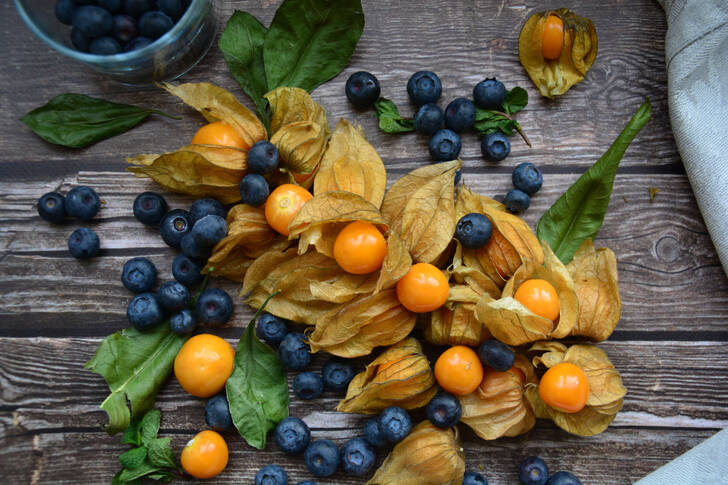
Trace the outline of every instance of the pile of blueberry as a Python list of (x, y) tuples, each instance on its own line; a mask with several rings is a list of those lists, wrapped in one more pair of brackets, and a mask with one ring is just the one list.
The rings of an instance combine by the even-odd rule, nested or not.
[(72, 44), (80, 51), (100, 55), (108, 55), (140, 49), (149, 45), (170, 30), (186, 11), (192, 0), (57, 0), (55, 11), (56, 18), (64, 24), (72, 26), (70, 36)]
[[(57, 192), (50, 192), (43, 195), (37, 202), (37, 211), (41, 218), (49, 222), (59, 224), (65, 222), (67, 218), (75, 218), (86, 222), (92, 219), (98, 212), (101, 206), (101, 200), (95, 190), (86, 186), (80, 186), (72, 189), (65, 197)], [(86, 227), (81, 227), (73, 232), (68, 240), (69, 251), (76, 259), (87, 259), (96, 256), (100, 250), (100, 240), (95, 231)]]
[(567, 471), (560, 471), (551, 475), (545, 462), (540, 457), (532, 456), (527, 458), (520, 463), (518, 473), (521, 484), (526, 485), (582, 485), (582, 482), (574, 475)]
[(266, 200), (270, 192), (270, 186), (265, 176), (274, 173), (278, 168), (280, 160), (279, 152), (276, 146), (267, 141), (259, 141), (252, 146), (247, 155), (247, 166), (249, 173), (242, 180), (240, 186), (241, 199), (243, 203), (256, 207), (262, 205)]

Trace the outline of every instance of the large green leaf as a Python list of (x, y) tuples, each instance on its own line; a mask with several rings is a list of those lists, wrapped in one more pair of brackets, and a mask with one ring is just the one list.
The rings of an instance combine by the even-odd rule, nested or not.
[(579, 178), (551, 207), (540, 219), (537, 228), (537, 235), (539, 239), (548, 243), (559, 258), (564, 264), (568, 263), (584, 240), (595, 237), (603, 222), (610, 199), (614, 180), (621, 159), (632, 140), (651, 118), (651, 107), (649, 99), (645, 99), (641, 106), (617, 138), (603, 156)]
[(364, 16), (360, 0), (285, 0), (276, 12), (265, 39), (263, 55), (266, 75), (269, 90), (284, 86), (301, 88), (311, 92), (319, 85), (340, 73), (346, 66), (364, 29)]

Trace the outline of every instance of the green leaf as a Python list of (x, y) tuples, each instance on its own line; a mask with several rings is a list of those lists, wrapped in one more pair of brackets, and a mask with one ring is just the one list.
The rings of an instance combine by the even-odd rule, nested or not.
[(161, 423), (161, 412), (157, 409), (151, 409), (143, 416), (141, 423), (141, 440), (144, 445), (147, 445), (156, 439)]
[(176, 469), (177, 465), (176, 458), (171, 446), (171, 438), (153, 439), (148, 445), (148, 456), (151, 463), (156, 466)]
[(651, 107), (648, 97), (604, 155), (578, 179), (551, 207), (540, 219), (537, 228), (537, 237), (549, 244), (555, 253), (564, 264), (568, 263), (584, 240), (595, 237), (603, 222), (610, 199), (614, 180), (621, 159), (630, 143), (651, 118)]
[(146, 478), (157, 481), (171, 481), (173, 477), (171, 472), (167, 471), (160, 471), (146, 476)]
[(513, 132), (519, 128), (519, 124), (514, 120), (510, 119), (502, 114), (494, 111), (477, 108), (476, 111), (476, 116), (474, 124), (474, 128), (481, 137), (494, 132), (500, 131), (509, 136), (513, 134)]
[(401, 117), (395, 104), (390, 100), (386, 98), (381, 98), (374, 102), (375, 113), (379, 121), (379, 126), (381, 130), (387, 133), (397, 133), (410, 132), (414, 130), (413, 125), (413, 120), (411, 119)]
[(136, 446), (141, 446), (141, 419), (133, 419), (129, 425), (122, 435), (121, 444), (130, 444)]
[(147, 456), (147, 448), (143, 447), (138, 447), (127, 451), (119, 456), (119, 460), (123, 468), (135, 468), (141, 466)]
[(289, 399), (288, 388), (283, 367), (276, 352), (257, 338), (254, 331), (256, 319), (265, 307), (265, 302), (248, 325), (239, 342), (236, 352), (233, 372), (226, 382), (226, 392), (233, 421), (241, 436), (253, 447), (260, 449), (265, 448), (267, 432), (275, 427), (288, 413)]
[(131, 482), (150, 475), (167, 472), (166, 469), (153, 465), (149, 460), (144, 460), (139, 466), (132, 468), (124, 468), (119, 475), (119, 480), (123, 483)]
[(311, 92), (319, 85), (339, 74), (346, 66), (363, 31), (365, 20), (360, 0), (284, 0), (276, 12), (265, 38), (263, 53), (266, 77), (269, 91), (284, 86), (301, 88)]
[(528, 93), (523, 88), (515, 87), (507, 92), (506, 97), (503, 103), (503, 111), (508, 114), (512, 115), (522, 110), (528, 103)]
[(78, 94), (64, 94), (54, 98), (46, 104), (26, 114), (21, 120), (39, 136), (48, 142), (72, 148), (83, 148), (105, 139), (127, 131), (135, 126), (151, 114), (157, 114), (174, 118), (160, 111), (130, 105), (114, 103), (101, 99)]
[(269, 123), (269, 118), (266, 99), (262, 96), (268, 91), (263, 56), (263, 47), (267, 30), (263, 24), (255, 17), (249, 13), (236, 10), (228, 21), (218, 43), (219, 48), (233, 77), (256, 105), (258, 115), (267, 127)]
[[(109, 421), (106, 430), (111, 435), (128, 428), (130, 419), (138, 417), (153, 407), (157, 392), (172, 371), (174, 359), (188, 336), (174, 334), (167, 323), (162, 323), (153, 329), (143, 332), (130, 328), (114, 333), (102, 341), (93, 358), (85, 364), (85, 368), (104, 377), (112, 392), (100, 406), (108, 413)], [(128, 398), (131, 410), (127, 405)]]

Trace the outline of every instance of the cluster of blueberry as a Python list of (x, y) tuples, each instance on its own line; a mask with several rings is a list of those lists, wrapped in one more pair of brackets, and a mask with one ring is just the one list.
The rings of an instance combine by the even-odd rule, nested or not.
[(566, 471), (561, 471), (549, 476), (549, 471), (545, 462), (539, 457), (532, 456), (527, 458), (520, 463), (518, 472), (521, 484), (526, 485), (583, 485), (577, 477), (571, 473)]
[(57, 0), (55, 11), (56, 18), (64, 24), (72, 26), (70, 36), (72, 44), (80, 51), (100, 55), (108, 55), (140, 49), (149, 45), (170, 30), (186, 11), (192, 0)]
[(279, 152), (276, 146), (267, 141), (259, 141), (252, 146), (248, 152), (247, 159), (247, 166), (249, 173), (242, 180), (240, 186), (241, 199), (243, 203), (257, 207), (264, 204), (270, 192), (270, 186), (265, 176), (274, 172), (279, 167)]
[[(95, 190), (86, 186), (80, 186), (72, 189), (65, 197), (57, 192), (49, 192), (40, 197), (37, 203), (37, 210), (40, 217), (49, 222), (58, 224), (64, 222), (68, 217), (88, 221), (92, 219), (98, 212), (101, 206), (101, 200)], [(100, 240), (96, 232), (86, 227), (81, 227), (73, 232), (68, 240), (69, 251), (76, 259), (87, 259), (96, 256), (100, 250)]]

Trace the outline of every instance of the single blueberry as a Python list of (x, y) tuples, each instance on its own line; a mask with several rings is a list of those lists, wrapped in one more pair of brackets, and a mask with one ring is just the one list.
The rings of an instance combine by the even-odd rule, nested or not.
[(272, 172), (279, 167), (279, 152), (276, 146), (268, 141), (263, 140), (256, 143), (248, 150), (247, 161), (248, 167), (251, 172), (262, 175), (265, 175)]
[(137, 37), (124, 46), (124, 52), (128, 52), (144, 48), (151, 44), (152, 44), (153, 40), (145, 37)]
[(466, 471), (464, 475), (464, 479), (463, 480), (462, 485), (488, 485), (488, 480), (481, 474), (476, 472), (470, 471)]
[(155, 294), (151, 293), (141, 293), (134, 296), (128, 305), (127, 310), (127, 318), (132, 325), (141, 331), (149, 329), (163, 321), (164, 315), (163, 310), (157, 299)]
[(206, 325), (215, 327), (220, 326), (228, 322), (233, 312), (233, 302), (228, 293), (221, 289), (217, 288), (208, 288), (197, 299), (195, 310), (195, 315), (197, 322)]
[(419, 133), (428, 135), (432, 135), (440, 129), (442, 128), (444, 117), (444, 112), (439, 106), (433, 103), (428, 103), (421, 106), (417, 111), (414, 117), (414, 129)]
[(494, 78), (489, 78), (477, 83), (473, 90), (473, 98), (475, 103), (480, 109), (497, 110), (501, 110), (506, 96), (506, 89), (502, 82), (499, 81)]
[(407, 91), (411, 101), (418, 106), (428, 103), (434, 103), (440, 98), (442, 91), (442, 86), (439, 77), (434, 73), (430, 71), (418, 71), (411, 76), (407, 84)]
[(442, 390), (431, 399), (426, 408), (426, 414), (431, 423), (437, 427), (442, 428), (449, 428), (455, 426), (460, 420), (462, 413), (461, 405), (459, 399), (453, 395)]
[(448, 129), (440, 129), (429, 139), (429, 151), (432, 157), (436, 161), (448, 161), (457, 159), (461, 148), (461, 140), (458, 134)]
[(191, 232), (183, 237), (180, 243), (180, 248), (183, 254), (193, 259), (205, 261), (211, 256), (211, 247), (206, 245), (201, 244), (198, 238)]
[(330, 360), (324, 364), (321, 372), (324, 385), (328, 390), (339, 391), (345, 390), (354, 376), (354, 369), (350, 364), (335, 360)]
[(479, 249), (483, 247), (489, 242), (492, 235), (492, 224), (486, 216), (480, 213), (469, 213), (460, 218), (456, 226), (456, 231), (455, 236), (464, 248), (471, 249)]
[(196, 321), (192, 312), (190, 309), (184, 309), (170, 316), (170, 327), (173, 332), (182, 335), (191, 333), (196, 327)]
[(99, 253), (100, 247), (100, 243), (98, 235), (93, 230), (83, 227), (74, 231), (70, 236), (68, 240), (68, 249), (72, 256), (79, 259), (86, 259), (94, 257)]
[(288, 477), (286, 471), (278, 465), (273, 464), (271, 465), (267, 465), (258, 470), (256, 474), (254, 484), (257, 485), (288, 485)]
[(154, 8), (154, 0), (124, 0), (124, 12), (127, 14), (137, 18)]
[(546, 485), (582, 485), (582, 483), (576, 476), (569, 472), (565, 471), (559, 471), (551, 476), (546, 483)]
[(138, 28), (136, 20), (129, 15), (123, 14), (113, 16), (113, 26), (112, 31), (113, 37), (123, 45), (127, 44), (132, 40), (138, 36)]
[(382, 447), (386, 445), (387, 441), (382, 435), (379, 425), (379, 417), (373, 417), (368, 419), (367, 420), (363, 428), (363, 436), (365, 440), (375, 447)]
[(299, 418), (289, 416), (280, 421), (276, 427), (274, 433), (274, 439), (281, 450), (288, 455), (296, 455), (302, 453), (310, 443), (310, 431), (307, 425)]
[(176, 281), (167, 281), (160, 286), (158, 290), (157, 295), (161, 305), (167, 312), (172, 313), (180, 311), (189, 306), (191, 299), (191, 295), (189, 290), (187, 287)]
[(513, 367), (515, 359), (515, 355), (512, 349), (503, 343), (495, 339), (489, 339), (480, 344), (478, 351), (478, 356), (483, 364), (499, 372), (505, 372)]
[(121, 10), (122, 6), (122, 0), (96, 0), (96, 4), (101, 7), (113, 14), (117, 13)]
[(174, 258), (172, 269), (174, 279), (186, 286), (191, 287), (199, 283), (203, 277), (201, 274), (203, 267), (202, 265), (183, 254), (179, 254)]
[(111, 55), (120, 53), (122, 50), (121, 44), (114, 38), (109, 36), (104, 36), (95, 38), (90, 42), (88, 51), (92, 54), (99, 55)]
[(361, 71), (352, 74), (345, 83), (345, 93), (350, 102), (356, 107), (361, 109), (370, 107), (379, 97), (381, 91), (379, 82), (377, 78), (369, 72)]
[(278, 352), (282, 363), (287, 369), (297, 371), (305, 369), (309, 364), (311, 360), (310, 348), (306, 342), (304, 334), (299, 332), (289, 332), (283, 339), (280, 344)]
[(531, 196), (535, 194), (541, 187), (543, 182), (543, 177), (541, 171), (532, 162), (523, 162), (516, 166), (512, 173), (512, 181), (515, 187), (521, 190)]
[(152, 39), (156, 39), (160, 37), (170, 30), (175, 24), (169, 16), (159, 11), (150, 11), (142, 15), (139, 20), (139, 31), (141, 35)]
[(506, 208), (510, 211), (514, 213), (521, 213), (525, 212), (528, 208), (530, 204), (530, 197), (526, 193), (522, 191), (517, 189), (513, 189), (506, 194), (504, 201)]
[(397, 443), (406, 437), (410, 432), (412, 428), (412, 423), (409, 414), (402, 407), (392, 406), (383, 410), (379, 417), (379, 427), (382, 435), (389, 443)]
[(149, 259), (142, 257), (135, 257), (125, 262), (121, 277), (121, 281), (126, 288), (136, 293), (149, 292), (154, 286), (157, 279), (157, 270), (155, 266)]
[(71, 42), (76, 49), (82, 52), (88, 52), (90, 47), (91, 39), (87, 37), (77, 28), (73, 27), (70, 33)]
[(256, 206), (262, 205), (266, 200), (270, 192), (269, 184), (265, 178), (258, 174), (247, 174), (242, 180), (240, 184), (240, 191), (242, 202), (249, 205)]
[(475, 120), (476, 108), (471, 100), (464, 98), (457, 98), (449, 103), (445, 110), (445, 124), (447, 128), (456, 132), (461, 132), (471, 128)]
[(160, 194), (152, 192), (144, 192), (136, 197), (133, 203), (133, 212), (135, 217), (141, 222), (146, 225), (158, 225), (166, 213), (168, 207), (165, 199)]
[(549, 478), (549, 472), (546, 464), (540, 457), (532, 456), (527, 458), (520, 463), (518, 473), (520, 482), (524, 485), (545, 485)]
[(214, 198), (202, 198), (194, 201), (190, 208), (189, 214), (193, 224), (204, 217), (210, 215), (215, 215), (224, 218), (227, 216), (227, 212), (222, 204)]
[(329, 440), (316, 440), (309, 444), (304, 453), (304, 458), (306, 466), (311, 473), (318, 477), (324, 477), (332, 475), (338, 467), (340, 460), (339, 451), (335, 444)]
[(225, 218), (218, 215), (208, 215), (195, 222), (190, 234), (197, 239), (198, 243), (205, 247), (212, 247), (220, 241), (227, 235), (228, 227)]
[(64, 208), (67, 215), (73, 217), (86, 221), (91, 219), (99, 212), (101, 201), (94, 189), (86, 186), (80, 186), (72, 189), (66, 196), (64, 202)]
[(375, 451), (367, 441), (360, 437), (356, 437), (349, 440), (342, 445), (340, 451), (340, 460), (343, 471), (348, 474), (355, 476), (363, 476), (369, 473), (373, 467), (376, 459)]
[(270, 345), (278, 345), (288, 333), (289, 331), (285, 320), (278, 317), (267, 312), (263, 312), (257, 319), (256, 330), (256, 334), (258, 338), (266, 342)]
[(76, 7), (76, 3), (72, 0), (57, 0), (55, 7), (55, 15), (58, 20), (62, 23), (66, 25), (71, 25), (72, 23), (73, 12)]
[(40, 197), (37, 203), (37, 210), (40, 217), (48, 222), (57, 223), (63, 222), (66, 216), (64, 206), (64, 196), (56, 192), (49, 192)]
[(113, 19), (111, 13), (100, 7), (93, 5), (85, 5), (77, 8), (73, 11), (72, 20), (72, 25), (78, 29), (86, 36), (92, 38), (100, 37), (110, 33), (113, 25)]
[(227, 398), (224, 392), (209, 398), (205, 406), (205, 421), (208, 426), (215, 430), (220, 431), (232, 429), (233, 423)]
[(489, 161), (500, 161), (507, 157), (510, 152), (510, 143), (506, 135), (500, 132), (495, 132), (489, 134), (484, 137), (481, 143), (481, 152)]
[(183, 5), (182, 0), (157, 0), (157, 5), (158, 9), (167, 15), (175, 22), (179, 20), (184, 13), (186, 9)]
[(310, 400), (315, 399), (321, 396), (323, 392), (324, 384), (322, 377), (319, 373), (311, 372), (301, 372), (295, 376), (293, 382), (293, 392), (300, 398), (304, 400)]
[(180, 248), (181, 241), (184, 236), (191, 231), (193, 223), (187, 211), (180, 209), (176, 209), (166, 213), (160, 221), (160, 234), (165, 243), (171, 247), (176, 248)]

